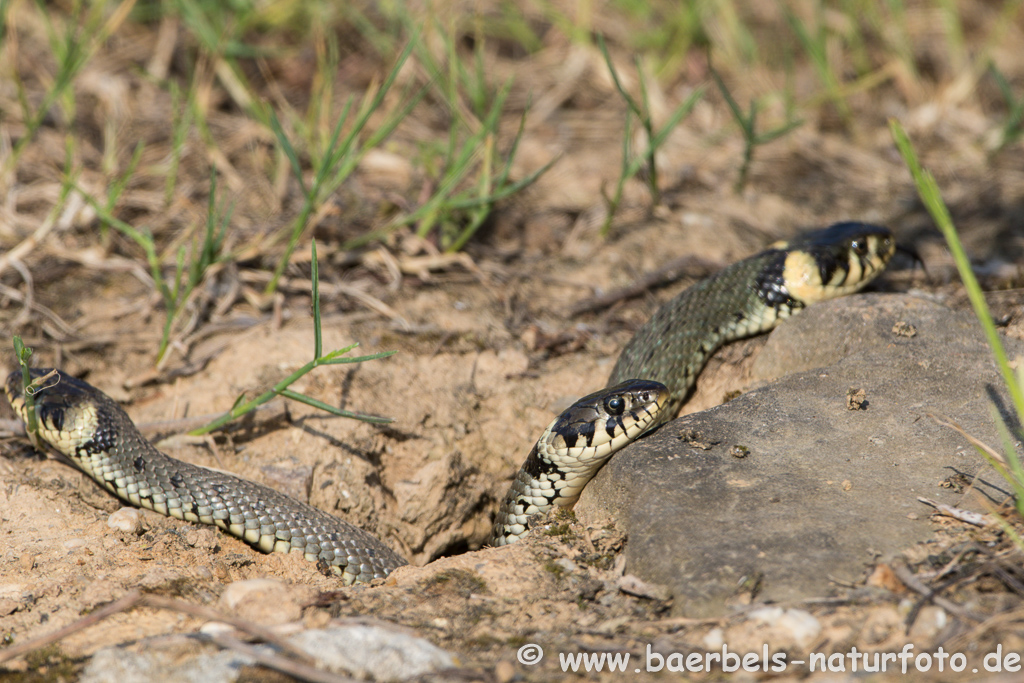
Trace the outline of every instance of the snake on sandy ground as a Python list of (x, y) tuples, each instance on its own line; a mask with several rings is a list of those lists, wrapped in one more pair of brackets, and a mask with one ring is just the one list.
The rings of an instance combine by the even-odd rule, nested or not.
[[(665, 305), (635, 334), (618, 359), (606, 388), (582, 398), (555, 419), (530, 452), (498, 510), (491, 543), (504, 546), (529, 532), (530, 518), (555, 506), (573, 506), (585, 485), (616, 450), (675, 416), (709, 356), (725, 342), (764, 332), (811, 303), (856, 292), (882, 271), (895, 251), (895, 241), (887, 228), (859, 223), (840, 223), (737, 262), (686, 290)], [(366, 582), (386, 576), (406, 561), (377, 537), (334, 516), (261, 485), (221, 472), (185, 463), (162, 454), (141, 435), (125, 412), (110, 398), (83, 381), (61, 373), (34, 393), (41, 439), (122, 501), (184, 520), (215, 525), (264, 552), (297, 552), (340, 575), (345, 583)], [(24, 421), (26, 408), (20, 371), (10, 374), (4, 388), (15, 411)], [(36, 369), (31, 372), (37, 378), (47, 371)]]

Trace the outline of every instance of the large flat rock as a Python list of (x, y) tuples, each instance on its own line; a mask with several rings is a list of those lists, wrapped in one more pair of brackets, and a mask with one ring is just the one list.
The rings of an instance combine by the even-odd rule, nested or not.
[[(916, 500), (920, 496), (967, 507), (979, 507), (940, 483), (958, 474), (972, 476), (985, 468), (982, 460), (961, 436), (928, 418), (929, 411), (950, 416), (971, 433), (993, 444), (1001, 443), (992, 420), (993, 397), (1007, 405), (1000, 377), (974, 318), (922, 299), (896, 295), (864, 295), (818, 305), (778, 328), (755, 362), (754, 373), (763, 377), (780, 376), (793, 369), (801, 371), (772, 382), (719, 407), (675, 420), (616, 455), (585, 490), (576, 510), (584, 520), (612, 516), (628, 535), (627, 571), (673, 589), (676, 613), (694, 616), (720, 614), (745, 577), (761, 576), (760, 600), (787, 600), (832, 594), (839, 583), (857, 581), (878, 557), (894, 554), (930, 537), (929, 509)], [(975, 486), (990, 497), (1002, 499), (1004, 483), (988, 468)], [(866, 402), (860, 410), (848, 407), (850, 388), (863, 390)], [(1011, 357), (1024, 351), (1024, 345), (1008, 340)]]

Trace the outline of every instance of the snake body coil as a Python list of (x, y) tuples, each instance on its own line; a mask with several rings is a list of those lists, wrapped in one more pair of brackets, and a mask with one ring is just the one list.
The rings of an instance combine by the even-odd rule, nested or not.
[(607, 383), (614, 384), (628, 378), (641, 378), (662, 382), (670, 389), (667, 407), (660, 414), (659, 423), (672, 419), (679, 411), (709, 357), (725, 343), (769, 331), (810, 304), (856, 292), (880, 274), (894, 253), (896, 245), (889, 230), (883, 227), (846, 221), (786, 243), (779, 243), (762, 252), (733, 264), (688, 288), (660, 308), (650, 320), (638, 330), (622, 351)]
[[(554, 506), (571, 506), (601, 465), (620, 447), (676, 415), (708, 357), (725, 342), (765, 331), (811, 303), (858, 290), (882, 270), (896, 249), (891, 234), (882, 227), (844, 222), (787, 245), (779, 245), (731, 266), (688, 289), (660, 309), (626, 346), (613, 370), (607, 388), (581, 399), (556, 419), (537, 442), (511, 486), (495, 519), (493, 545), (511, 543), (529, 532), (529, 518)], [(265, 552), (297, 552), (336, 571), (347, 584), (384, 577), (406, 561), (373, 535), (338, 518), (268, 488), (231, 475), (185, 463), (162, 454), (143, 438), (127, 415), (114, 401), (84, 382), (63, 374), (34, 393), (41, 438), (101, 485), (126, 502), (184, 520), (215, 525)], [(26, 409), (20, 372), (9, 375), (5, 388), (9, 401), (23, 420)], [(32, 370), (36, 378), (48, 371)]]

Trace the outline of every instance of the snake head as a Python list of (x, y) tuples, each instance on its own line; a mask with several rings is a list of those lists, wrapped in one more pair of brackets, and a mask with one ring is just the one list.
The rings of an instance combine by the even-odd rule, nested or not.
[[(54, 376), (44, 381), (41, 386), (35, 388), (32, 394), (34, 400), (39, 436), (61, 453), (73, 458), (81, 450), (90, 451), (97, 438), (105, 431), (100, 428), (99, 412), (107, 408), (112, 401), (86, 383), (58, 370)], [(5, 386), (5, 392), (12, 407), (22, 420), (26, 421), (26, 408), (21, 371), (15, 371), (8, 376)], [(48, 368), (34, 368), (29, 371), (32, 378), (37, 380), (52, 371)]]
[(558, 417), (543, 438), (553, 449), (577, 453), (580, 460), (598, 460), (602, 462), (615, 451), (639, 436), (650, 427), (657, 423), (658, 416), (668, 399), (668, 391), (665, 385), (655, 381), (631, 379), (591, 394), (580, 399)]
[(581, 398), (555, 419), (534, 446), (501, 506), (493, 531), (493, 544), (498, 545), (510, 544), (530, 529), (529, 517), (555, 506), (571, 507), (578, 498), (584, 486), (611, 455), (659, 423), (658, 417), (668, 403), (669, 392), (665, 385), (655, 381), (630, 379)]
[(882, 226), (856, 222), (842, 222), (807, 234), (792, 241), (775, 246), (779, 257), (758, 282), (761, 290), (781, 293), (775, 299), (784, 299), (787, 305), (797, 308), (859, 291), (882, 272), (896, 251), (896, 243), (891, 231)]
[(840, 222), (818, 231), (813, 232), (790, 244), (791, 248), (798, 247), (811, 254), (817, 263), (822, 284), (827, 287), (831, 286), (841, 289), (862, 287), (883, 271), (896, 250), (895, 238), (889, 229), (882, 226), (858, 222)]

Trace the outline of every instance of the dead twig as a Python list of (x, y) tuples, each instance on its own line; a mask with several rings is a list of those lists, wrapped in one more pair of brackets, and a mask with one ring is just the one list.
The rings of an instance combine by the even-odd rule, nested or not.
[(56, 340), (65, 341), (72, 338), (75, 334), (75, 330), (50, 309), (32, 300), (28, 295), (24, 294), (17, 290), (6, 285), (0, 284), (0, 295), (4, 296), (16, 302), (24, 304), (25, 308), (30, 308), (48, 318), (57, 326), (58, 334), (53, 335)]
[(25, 295), (22, 309), (17, 315), (11, 323), (11, 328), (18, 329), (28, 322), (35, 302), (34, 291), (34, 281), (31, 273), (22, 261), (18, 259), (10, 259), (9, 264), (13, 268), (20, 274), (25, 284)]
[(965, 510), (945, 504), (939, 503), (923, 497), (918, 497), (919, 501), (934, 508), (939, 514), (951, 517), (969, 524), (981, 527), (999, 526), (989, 515)]
[[(0, 663), (55, 643), (73, 634), (90, 627), (117, 613), (128, 611), (139, 606), (170, 610), (198, 618), (227, 624), (244, 633), (276, 647), (294, 657), (299, 664), (311, 669), (316, 662), (308, 653), (266, 628), (252, 622), (219, 612), (210, 608), (156, 595), (143, 594), (136, 590), (94, 611), (87, 616), (51, 633), (0, 650)], [(337, 682), (351, 679), (335, 678), (309, 678), (308, 680)]]
[(144, 594), (139, 596), (138, 605), (173, 611), (206, 620), (228, 624), (238, 630), (262, 641), (275, 646), (293, 656), (300, 662), (312, 665), (316, 662), (308, 653), (270, 630), (253, 622), (238, 618), (218, 611), (211, 608), (157, 595)]
[[(16, 261), (20, 261), (37, 247), (53, 229), (56, 225), (58, 217), (56, 211), (51, 211), (33, 234), (28, 237), (0, 257), (0, 275)], [(53, 209), (60, 209), (59, 205)]]
[(26, 435), (24, 424), (20, 419), (4, 419), (0, 421), (0, 433), (7, 435), (19, 437)]
[(906, 563), (902, 562), (895, 562), (890, 565), (897, 578), (909, 588), (923, 597), (908, 616), (907, 623), (908, 632), (915, 619), (921, 605), (929, 600), (946, 611), (962, 619), (979, 622), (983, 621), (983, 617), (976, 615), (957, 604), (937, 594), (935, 590), (927, 586), (915, 576)]
[(622, 300), (636, 297), (649, 290), (667, 286), (686, 276), (702, 278), (720, 269), (722, 265), (696, 256), (689, 255), (674, 260), (643, 276), (628, 286), (599, 295), (578, 301), (569, 308), (569, 316), (575, 316), (583, 313), (602, 310)]
[[(404, 317), (384, 302), (353, 285), (340, 283), (328, 283), (320, 282), (319, 289), (322, 297), (332, 299), (343, 296), (353, 299), (365, 307), (391, 320), (405, 330), (411, 329), (410, 325)], [(278, 289), (310, 292), (312, 285), (311, 280), (296, 278), (281, 277), (278, 282)], [(258, 284), (270, 280), (270, 273), (243, 271), (240, 275), (241, 281), (252, 284)]]
[(961, 426), (947, 417), (938, 415), (930, 412), (926, 414), (933, 419), (939, 425), (952, 429), (960, 434), (971, 443), (975, 447), (984, 451), (996, 462), (1005, 467), (1009, 466), (1004, 455), (994, 449), (966, 432)]
[(289, 675), (301, 681), (308, 681), (312, 683), (357, 683), (356, 679), (346, 676), (319, 669), (312, 665), (299, 662), (273, 653), (269, 653), (237, 639), (226, 633), (210, 635), (210, 640), (222, 648), (229, 649), (247, 656), (251, 658), (264, 667)]
[(137, 604), (142, 594), (138, 591), (132, 591), (121, 598), (98, 609), (89, 615), (52, 633), (29, 640), (19, 644), (12, 645), (0, 651), (0, 663), (22, 655), (39, 648), (45, 647), (93, 625), (112, 615), (129, 609)]

